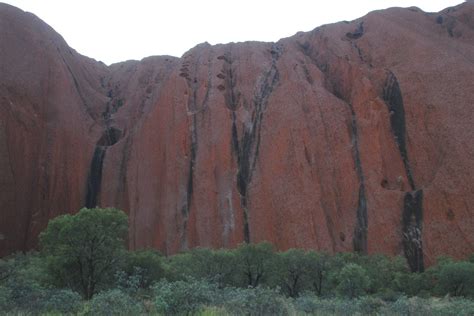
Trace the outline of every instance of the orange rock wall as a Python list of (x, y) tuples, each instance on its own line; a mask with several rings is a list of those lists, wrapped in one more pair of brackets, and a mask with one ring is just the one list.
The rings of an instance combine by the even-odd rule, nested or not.
[(466, 3), (435, 14), (425, 13), (416, 8), (379, 10), (355, 21), (331, 24), (272, 43), (251, 42), (221, 45), (200, 44), (179, 58), (163, 56), (105, 66), (76, 53), (51, 29), (35, 17), (6, 5), (0, 5), (0, 32), (3, 43), (0, 52), (0, 187), (0, 255), (33, 247), (48, 218), (86, 206), (116, 206), (130, 213), (130, 248), (155, 247), (168, 254), (198, 246), (231, 248), (242, 242), (270, 241), (280, 249), (299, 247), (332, 251), (354, 251), (406, 255), (412, 270), (421, 270), (442, 254), (463, 257), (474, 251), (474, 131), (472, 124), (474, 117), (474, 4)]

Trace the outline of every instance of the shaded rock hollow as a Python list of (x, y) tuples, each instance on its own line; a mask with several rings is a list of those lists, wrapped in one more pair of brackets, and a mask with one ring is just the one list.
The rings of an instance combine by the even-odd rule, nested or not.
[(0, 255), (36, 247), (38, 234), (55, 215), (74, 212), (84, 206), (116, 206), (130, 214), (130, 248), (154, 247), (168, 254), (198, 246), (231, 248), (242, 242), (270, 241), (280, 249), (299, 247), (331, 251), (355, 251), (406, 256), (412, 270), (421, 270), (442, 254), (461, 258), (474, 251), (474, 114), (474, 4), (466, 3), (434, 14), (414, 8), (380, 10), (354, 21), (327, 25), (272, 43), (247, 42), (218, 45), (199, 44), (179, 58), (163, 56), (105, 66), (72, 50), (58, 34), (38, 18), (8, 5), (0, 4), (0, 215)]

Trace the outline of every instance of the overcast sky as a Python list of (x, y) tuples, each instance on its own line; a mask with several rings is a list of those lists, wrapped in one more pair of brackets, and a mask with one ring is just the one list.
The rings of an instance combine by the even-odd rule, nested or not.
[(311, 0), (237, 0), (233, 1), (217, 0), (168, 0), (164, 1), (152, 0), (40, 0), (0, 0), (36, 14), (64, 37), (68, 44), (82, 54), (109, 64), (130, 59), (139, 59), (152, 55), (167, 55), (180, 56), (186, 51), (198, 44), (206, 41), (212, 44), (253, 40), (264, 41), (274, 41), (294, 34), (299, 31), (309, 31), (320, 25), (345, 20), (352, 20), (364, 15), (370, 11), (394, 6), (405, 7), (416, 6), (427, 12), (437, 12), (444, 8), (462, 3), (464, 0), (361, 0), (355, 1), (327, 0), (323, 1)]

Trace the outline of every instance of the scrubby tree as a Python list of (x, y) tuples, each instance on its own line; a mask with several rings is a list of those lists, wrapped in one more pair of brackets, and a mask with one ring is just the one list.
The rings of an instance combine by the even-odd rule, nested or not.
[(405, 275), (409, 273), (408, 265), (405, 259), (400, 257), (390, 257), (380, 254), (376, 254), (368, 256), (359, 256), (358, 264), (364, 268), (370, 280), (370, 285), (367, 292), (370, 294), (380, 293), (390, 291), (402, 290), (396, 286), (395, 280), (400, 279), (402, 275)]
[(144, 308), (141, 302), (136, 300), (131, 297), (126, 293), (118, 289), (113, 289), (111, 290), (103, 291), (94, 296), (90, 302), (90, 315), (106, 316), (115, 315), (144, 315)]
[(439, 288), (443, 294), (449, 294), (453, 296), (463, 296), (474, 295), (474, 263), (464, 261), (458, 262), (449, 262), (444, 264), (441, 268), (439, 272)]
[(194, 315), (205, 306), (209, 306), (218, 299), (218, 290), (217, 285), (204, 280), (197, 280), (189, 279), (185, 281), (180, 281), (170, 282), (163, 280), (157, 283), (153, 286), (154, 292), (154, 304), (157, 312), (164, 315)]
[(264, 282), (271, 274), (274, 269), (274, 263), (275, 255), (272, 244), (265, 242), (257, 244), (241, 244), (235, 251), (235, 257), (236, 267), (240, 273), (241, 277), (243, 278), (242, 283), (250, 287), (256, 287)]
[(0, 259), (0, 284), (8, 279), (13, 273), (13, 267), (5, 260)]
[(355, 298), (364, 294), (369, 286), (370, 281), (366, 271), (360, 265), (353, 263), (349, 263), (342, 269), (338, 275), (338, 284), (337, 289), (340, 294), (351, 299)]
[(323, 291), (327, 286), (330, 270), (331, 272), (330, 258), (329, 254), (322, 252), (308, 251), (307, 255), (308, 261), (308, 278), (312, 288), (318, 297), (323, 295)]
[(469, 262), (474, 263), (474, 253), (470, 255), (468, 259)]
[(81, 292), (84, 298), (89, 299), (101, 288), (111, 285), (111, 280), (122, 259), (125, 248), (125, 241), (128, 233), (127, 216), (122, 211), (112, 208), (101, 209), (97, 208), (91, 209), (84, 208), (74, 215), (62, 215), (50, 221), (46, 229), (40, 236), (40, 242), (42, 250), (47, 257), (49, 269), (59, 286), (64, 286)]
[(289, 249), (288, 251), (277, 253), (280, 269), (280, 276), (283, 289), (289, 297), (297, 297), (304, 288), (309, 278), (309, 271), (311, 263), (311, 259), (303, 249)]
[(126, 252), (124, 263), (123, 270), (118, 273), (120, 277), (121, 285), (126, 287), (131, 286), (138, 288), (145, 289), (149, 288), (153, 283), (158, 281), (165, 276), (165, 271), (163, 265), (163, 257), (158, 251), (149, 249), (144, 249), (140, 250)]

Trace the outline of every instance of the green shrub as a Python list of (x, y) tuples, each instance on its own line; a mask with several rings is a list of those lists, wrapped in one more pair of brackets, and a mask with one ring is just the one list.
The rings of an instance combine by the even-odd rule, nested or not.
[(468, 261), (472, 263), (474, 263), (474, 253), (472, 254), (468, 257)]
[(275, 265), (276, 255), (273, 246), (267, 242), (262, 242), (258, 244), (241, 244), (238, 248), (234, 250), (235, 256), (235, 268), (238, 278), (237, 284), (243, 287), (256, 287), (263, 284), (266, 284), (268, 280), (275, 272)]
[(49, 221), (47, 228), (40, 235), (40, 243), (47, 262), (49, 274), (53, 276), (57, 287), (68, 287), (82, 293), (84, 298), (91, 299), (94, 294), (102, 289), (110, 288), (113, 284), (115, 271), (124, 257), (125, 249), (125, 242), (128, 232), (128, 226), (127, 215), (122, 211), (111, 208), (102, 209), (98, 208), (91, 209), (83, 208), (76, 214), (59, 216)]
[(322, 252), (308, 251), (306, 255), (309, 259), (308, 274), (308, 280), (311, 285), (312, 290), (319, 296), (323, 296), (330, 292), (331, 288), (330, 287), (329, 277), (331, 269), (331, 262), (329, 253)]
[(46, 296), (46, 290), (37, 283), (31, 280), (28, 280), (17, 278), (9, 280), (6, 286), (9, 291), (10, 295), (10, 306), (13, 310), (27, 312), (32, 312), (37, 311), (42, 309), (42, 305), (43, 301)]
[(365, 296), (358, 299), (357, 300), (357, 308), (359, 312), (363, 315), (377, 315), (382, 308), (386, 305), (381, 299), (374, 297), (369, 296)]
[(289, 315), (289, 302), (275, 290), (259, 287), (254, 288), (249, 288), (245, 289), (239, 288), (228, 288), (224, 289), (223, 304), (226, 310), (232, 315)]
[(155, 282), (159, 281), (165, 274), (162, 261), (162, 257), (160, 253), (154, 250), (146, 249), (147, 250), (130, 251), (125, 253), (125, 262), (123, 270), (117, 273), (118, 281), (119, 286), (124, 288), (147, 289)]
[(9, 311), (13, 308), (12, 304), (11, 293), (10, 289), (6, 288), (8, 287), (0, 286), (0, 311), (8, 312)]
[(382, 310), (382, 315), (388, 314), (389, 315), (416, 315), (422, 316), (427, 315), (425, 316), (431, 315), (431, 310), (428, 300), (416, 297), (409, 298), (402, 296), (395, 302), (388, 306)]
[(317, 297), (312, 294), (306, 294), (298, 297), (293, 301), (293, 303), (297, 311), (299, 311), (310, 314), (315, 314), (315, 313), (320, 311), (321, 309), (321, 299)]
[(278, 269), (275, 274), (275, 278), (277, 279), (276, 284), (281, 285), (282, 289), (286, 295), (294, 298), (298, 296), (300, 292), (310, 287), (312, 279), (310, 272), (313, 268), (312, 262), (314, 258), (310, 256), (302, 249), (290, 249), (286, 251), (278, 253), (275, 258), (277, 262)]
[(137, 315), (143, 312), (143, 306), (138, 302), (122, 291), (116, 289), (101, 292), (94, 296), (90, 302), (90, 308), (89, 313), (92, 315)]
[(341, 295), (352, 299), (365, 294), (370, 282), (369, 278), (366, 272), (362, 267), (357, 264), (349, 263), (340, 272), (337, 277), (338, 282), (337, 289), (338, 293)]
[(448, 299), (438, 300), (437, 304), (433, 304), (432, 309), (432, 314), (435, 316), (470, 316), (474, 315), (474, 301), (466, 299), (456, 298), (458, 299)]
[(385, 291), (398, 291), (402, 290), (397, 285), (396, 280), (410, 273), (405, 259), (400, 257), (390, 257), (380, 254), (375, 254), (367, 256), (360, 256), (357, 264), (364, 268), (370, 280), (368, 291), (369, 294), (379, 293)]
[(200, 310), (205, 306), (211, 305), (217, 298), (218, 293), (216, 285), (203, 280), (194, 280), (170, 282), (163, 280), (158, 283), (153, 287), (154, 295), (154, 303), (156, 311), (160, 313), (176, 315), (179, 314), (190, 314), (195, 313)]
[(188, 278), (199, 279), (204, 279), (213, 282), (218, 283), (220, 287), (235, 285), (238, 277), (235, 267), (235, 262), (234, 257), (235, 251), (225, 249), (213, 250), (205, 248), (196, 248), (188, 252), (175, 255), (169, 258), (167, 262), (167, 278), (172, 281), (183, 280)]
[(42, 300), (41, 305), (41, 311), (49, 313), (74, 314), (78, 313), (81, 308), (81, 302), (82, 304), (81, 296), (77, 293), (70, 290), (63, 290), (51, 289), (46, 292)]
[(449, 262), (444, 264), (440, 269), (438, 277), (439, 279), (439, 284), (438, 284), (441, 294), (449, 294), (453, 296), (467, 296), (471, 295), (474, 296), (474, 263), (466, 262), (463, 261), (459, 262)]
[(205, 307), (197, 313), (197, 315), (202, 316), (225, 316), (229, 315), (226, 310), (222, 307), (210, 306), (212, 307)]
[(315, 315), (353, 315), (357, 313), (359, 307), (356, 300), (351, 300), (338, 298), (326, 299), (310, 295), (305, 295), (298, 298), (294, 301), (294, 305), (297, 311), (299, 311), (310, 314)]

